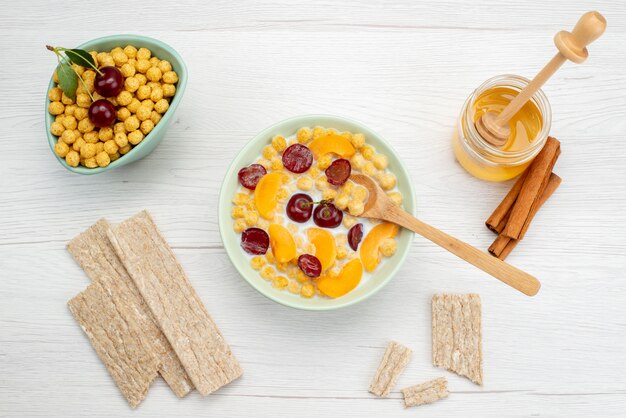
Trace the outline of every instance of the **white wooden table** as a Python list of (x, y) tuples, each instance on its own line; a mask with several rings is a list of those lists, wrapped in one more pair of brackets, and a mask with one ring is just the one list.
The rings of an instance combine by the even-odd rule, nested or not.
[[(525, 2), (399, 1), (393, 3), (306, 1), (215, 1), (137, 2), (107, 1), (112, 6), (99, 10), (83, 1), (50, 2), (39, 0), (5, 5), (0, 16), (0, 263), (0, 416), (269, 416), (274, 417), (453, 416), (476, 417), (539, 416), (624, 416), (626, 405), (626, 138), (626, 4), (624, 0), (591, 2), (530, 0)], [(565, 181), (541, 211), (523, 242), (508, 260), (540, 277), (544, 285), (538, 297), (526, 298), (418, 237), (401, 272), (382, 292), (358, 306), (328, 313), (299, 312), (276, 304), (258, 294), (240, 278), (226, 256), (218, 233), (215, 204), (226, 167), (242, 146), (263, 127), (293, 115), (322, 112), (357, 118), (383, 134), (404, 157), (416, 187), (421, 218), (484, 249), (494, 237), (482, 223), (511, 185), (486, 183), (468, 176), (452, 157), (450, 141), (460, 106), (472, 89), (490, 76), (511, 72), (531, 77), (554, 52), (552, 36), (559, 29), (570, 28), (588, 8), (598, 8), (608, 19), (608, 33), (590, 48), (590, 59), (582, 65), (567, 64), (545, 88), (554, 110), (552, 134), (562, 140), (564, 150), (555, 170)], [(142, 405), (132, 413), (65, 305), (89, 281), (64, 249), (67, 241), (104, 215), (115, 223), (145, 208), (150, 210), (245, 369), (244, 377), (205, 399), (195, 393), (180, 401), (161, 380), (154, 384)], [(43, 130), (43, 98), (55, 60), (44, 44), (72, 46), (97, 36), (131, 32), (156, 37), (176, 47), (191, 71), (187, 93), (163, 144), (148, 159), (99, 176), (78, 176), (65, 171), (50, 154)], [(430, 359), (430, 297), (436, 292), (479, 292), (483, 300), (484, 388), (432, 366)], [(413, 348), (416, 354), (388, 399), (375, 399), (366, 390), (386, 344), (392, 338)], [(450, 380), (450, 399), (404, 412), (399, 389), (443, 374)]]

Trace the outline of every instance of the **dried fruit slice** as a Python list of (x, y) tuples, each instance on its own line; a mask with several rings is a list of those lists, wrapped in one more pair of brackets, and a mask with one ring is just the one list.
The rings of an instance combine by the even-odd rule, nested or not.
[(368, 272), (372, 272), (376, 268), (380, 261), (380, 246), (384, 239), (389, 238), (394, 238), (397, 234), (399, 229), (396, 224), (388, 223), (382, 223), (375, 226), (367, 235), (363, 241), (360, 250), (360, 256), (363, 262), (364, 267)]
[(320, 260), (316, 257), (310, 254), (302, 254), (298, 259), (298, 265), (301, 271), (306, 275), (310, 277), (315, 278), (319, 277), (322, 271), (322, 266)]
[(283, 184), (284, 174), (280, 172), (273, 172), (263, 176), (256, 186), (254, 197), (255, 206), (262, 217), (270, 220), (273, 219), (274, 213), (277, 203), (276, 195)]
[(336, 259), (336, 245), (334, 236), (328, 231), (318, 228), (309, 228), (307, 231), (308, 240), (316, 247), (315, 256), (321, 261), (322, 271), (326, 270), (333, 265)]
[(344, 295), (353, 290), (359, 283), (361, 279), (363, 271), (362, 262), (358, 259), (354, 259), (344, 265), (337, 277), (322, 276), (318, 280), (318, 289), (324, 294), (332, 298), (336, 298)]
[(241, 246), (247, 253), (255, 255), (262, 255), (266, 253), (269, 247), (270, 241), (268, 234), (262, 229), (253, 227), (247, 229), (242, 233), (241, 242)]
[(325, 171), (327, 177), (327, 181), (331, 184), (337, 186), (341, 186), (347, 181), (350, 176), (351, 172), (351, 166), (350, 162), (346, 159), (341, 158), (334, 161), (332, 163)]
[(354, 251), (357, 251), (359, 245), (363, 237), (363, 223), (359, 223), (351, 227), (347, 235), (347, 239), (350, 246)]
[(246, 188), (254, 191), (256, 187), (261, 178), (267, 173), (266, 169), (260, 164), (253, 164), (239, 170), (238, 174), (238, 178), (241, 185)]
[(314, 140), (309, 144), (309, 148), (313, 154), (313, 156), (317, 159), (324, 154), (333, 153), (343, 158), (349, 158), (355, 154), (355, 149), (348, 139), (339, 135), (333, 134), (329, 134)]
[(310, 149), (304, 145), (300, 144), (293, 144), (286, 149), (283, 153), (282, 159), (284, 167), (290, 171), (298, 174), (307, 171), (311, 166), (313, 162), (313, 155)]
[(290, 232), (284, 227), (278, 224), (271, 224), (268, 229), (270, 240), (270, 244), (273, 255), (278, 263), (287, 263), (296, 257), (296, 244)]

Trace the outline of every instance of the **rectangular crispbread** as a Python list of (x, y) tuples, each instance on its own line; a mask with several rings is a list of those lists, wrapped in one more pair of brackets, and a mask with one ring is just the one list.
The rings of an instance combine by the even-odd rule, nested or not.
[(122, 316), (120, 312), (120, 308), (100, 282), (96, 281), (68, 302), (69, 309), (86, 333), (99, 357), (104, 364), (120, 390), (133, 409), (146, 397), (151, 382), (156, 378), (159, 365), (159, 361), (152, 351), (152, 347), (146, 340), (137, 323)]
[(449, 393), (447, 387), (447, 381), (444, 376), (427, 382), (409, 387), (401, 390), (404, 399), (405, 407), (417, 406), (434, 402), (447, 397)]
[(482, 362), (481, 317), (481, 304), (479, 295), (473, 294), (454, 295), (450, 294), (437, 294), (432, 297), (432, 358), (434, 366), (445, 368), (460, 375), (468, 378), (475, 383), (481, 385), (483, 381)]
[(183, 397), (194, 388), (190, 380), (168, 341), (159, 328), (150, 310), (111, 245), (107, 236), (109, 225), (106, 219), (102, 219), (69, 242), (67, 248), (69, 252), (93, 282), (100, 283), (108, 292), (124, 318), (137, 323), (146, 340), (150, 350), (156, 355), (160, 363), (159, 372), (166, 382), (177, 396)]
[(380, 364), (370, 385), (369, 391), (379, 397), (386, 397), (394, 386), (397, 379), (408, 363), (412, 355), (412, 350), (392, 340), (387, 347)]
[(117, 254), (154, 316), (158, 325), (168, 340), (197, 390), (203, 395), (207, 395), (241, 376), (242, 369), (216, 325), (211, 318), (169, 246), (158, 230), (149, 214), (145, 211), (108, 230), (108, 237)]

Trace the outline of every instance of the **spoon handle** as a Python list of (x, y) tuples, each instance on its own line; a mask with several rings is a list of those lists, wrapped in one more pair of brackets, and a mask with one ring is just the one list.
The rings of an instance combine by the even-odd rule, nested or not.
[(538, 292), (541, 285), (539, 281), (531, 275), (458, 239), (451, 236), (442, 231), (419, 220), (400, 208), (392, 205), (389, 209), (385, 217), (387, 221), (392, 222), (411, 230), (452, 253), (508, 285), (529, 296), (534, 296)]

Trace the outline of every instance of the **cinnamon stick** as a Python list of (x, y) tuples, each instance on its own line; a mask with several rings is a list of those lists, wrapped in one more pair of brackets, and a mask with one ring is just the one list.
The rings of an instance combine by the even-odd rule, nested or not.
[[(529, 225), (541, 207), (556, 190), (561, 183), (561, 178), (552, 172), (549, 177), (545, 188), (536, 205), (533, 206), (527, 220), (526, 225)], [(511, 239), (510, 237), (500, 234), (489, 248), (488, 252), (502, 260), (504, 260), (516, 246), (520, 240)], [(506, 216), (502, 219), (506, 219)]]
[(532, 210), (536, 211), (539, 207), (539, 200), (543, 193), (547, 185), (551, 173), (557, 158), (560, 153), (560, 142), (553, 137), (549, 137), (542, 150), (533, 161), (527, 170), (528, 173), (522, 185), (514, 205), (512, 206), (510, 215), (505, 227), (501, 234), (510, 238), (518, 240), (522, 238), (528, 227), (529, 223), (529, 217)]
[(497, 233), (500, 233), (506, 224), (506, 220), (508, 220), (510, 211), (515, 202), (516, 201), (529, 170), (525, 170), (518, 179), (502, 201), (486, 221), (486, 226), (491, 230)]

